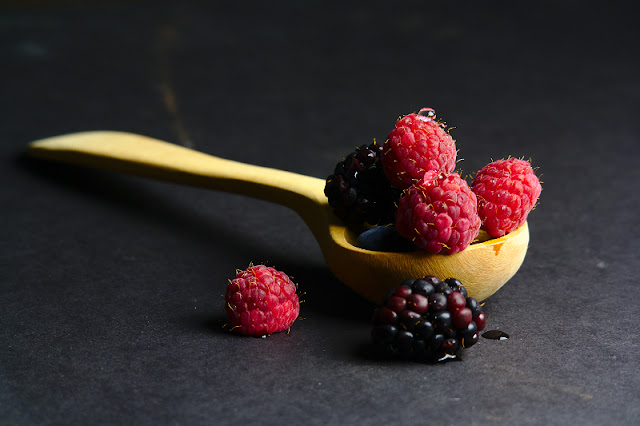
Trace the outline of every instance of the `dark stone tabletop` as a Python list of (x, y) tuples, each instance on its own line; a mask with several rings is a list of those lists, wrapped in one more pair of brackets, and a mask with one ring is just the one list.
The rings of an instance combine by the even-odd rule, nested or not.
[[(592, 3), (572, 1), (512, 2), (268, 2), (28, 1), (0, 5), (0, 143), (2, 159), (0, 299), (0, 424), (640, 424), (639, 302), (640, 124), (640, 33), (634, 8), (620, 2)], [(434, 365), (382, 360), (368, 355), (372, 305), (332, 276), (310, 231), (296, 214), (281, 206), (240, 196), (30, 159), (23, 154), (30, 140), (82, 130), (123, 130), (177, 143), (218, 156), (323, 178), (354, 146), (385, 138), (399, 116), (432, 106), (451, 128), (462, 159), (457, 167), (468, 176), (491, 160), (510, 156), (531, 159), (544, 185), (539, 205), (529, 217), (531, 236), (527, 257), (517, 275), (485, 303), (490, 328), (509, 333), (508, 341), (482, 339), (456, 362)], [(292, 275), (304, 295), (301, 317), (290, 330), (264, 339), (233, 336), (222, 329), (226, 281), (251, 263), (265, 262)]]

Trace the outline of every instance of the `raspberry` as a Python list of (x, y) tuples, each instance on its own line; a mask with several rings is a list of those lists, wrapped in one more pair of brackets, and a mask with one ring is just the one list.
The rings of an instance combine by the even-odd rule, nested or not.
[(435, 111), (430, 108), (424, 108), (417, 114), (413, 113), (405, 116), (397, 122), (395, 128), (390, 132), (384, 145), (383, 158), (383, 167), (385, 173), (393, 185), (401, 189), (405, 189), (420, 181), (425, 172), (432, 170), (446, 172), (452, 172), (456, 163), (456, 147), (453, 138), (444, 130), (445, 124), (435, 120)]
[(359, 146), (340, 162), (336, 166), (333, 174), (327, 177), (324, 191), (335, 214), (349, 224), (361, 224), (366, 222), (372, 225), (392, 223), (395, 212), (397, 202), (400, 196), (400, 191), (392, 186), (386, 177), (382, 168), (382, 147), (374, 140), (371, 144)]
[(478, 333), (486, 326), (486, 317), (476, 299), (466, 296), (466, 290), (458, 280), (450, 278), (443, 282), (431, 275), (420, 279), (409, 279), (389, 293), (381, 306), (375, 309), (373, 317), (372, 340), (374, 345), (388, 355), (396, 355), (422, 362), (435, 362), (456, 357), (461, 348), (468, 348), (477, 343), (479, 337)]
[(229, 281), (225, 295), (227, 319), (232, 331), (245, 335), (260, 337), (288, 329), (299, 315), (299, 301), (296, 292), (296, 286), (285, 273), (264, 265), (251, 266), (243, 271), (238, 271), (234, 279)]
[(396, 229), (400, 235), (413, 241), (415, 245), (431, 253), (439, 253), (452, 254), (465, 249), (479, 233), (481, 221), (477, 213), (477, 201), (476, 196), (469, 188), (467, 184), (457, 173), (444, 174), (431, 171), (425, 174), (421, 183), (410, 188), (401, 199), (396, 214)]
[(535, 205), (541, 192), (541, 185), (529, 162), (514, 158), (492, 162), (479, 170), (472, 184), (472, 189), (478, 199), (478, 212), (482, 221), (482, 228), (493, 238), (501, 237), (518, 228), (525, 222), (529, 213)]

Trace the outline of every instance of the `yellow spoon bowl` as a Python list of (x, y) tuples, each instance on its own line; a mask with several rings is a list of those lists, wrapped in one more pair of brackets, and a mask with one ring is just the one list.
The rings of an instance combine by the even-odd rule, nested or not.
[(280, 170), (262, 167), (219, 158), (180, 146), (136, 134), (108, 131), (95, 131), (63, 135), (32, 142), (29, 147), (29, 154), (40, 158), (212, 189), (241, 194), (281, 204), (295, 210), (311, 229), (321, 249), (327, 265), (338, 279), (361, 295), (375, 303), (380, 303), (388, 291), (407, 279), (433, 275), (443, 279), (454, 276), (465, 285), (470, 296), (482, 301), (496, 292), (518, 271), (525, 257), (529, 240), (528, 223), (504, 237), (471, 244), (467, 249), (452, 255), (430, 254), (423, 252), (385, 252), (363, 249), (354, 244), (357, 237), (333, 215), (324, 194), (325, 180)]

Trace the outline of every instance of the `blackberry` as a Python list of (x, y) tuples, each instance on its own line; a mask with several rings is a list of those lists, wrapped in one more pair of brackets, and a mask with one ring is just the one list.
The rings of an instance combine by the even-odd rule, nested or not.
[(384, 173), (382, 166), (382, 147), (375, 140), (371, 143), (359, 146), (336, 165), (333, 173), (327, 177), (324, 192), (336, 216), (349, 224), (358, 224), (381, 225), (393, 223), (401, 191), (393, 187)]
[(388, 293), (383, 302), (374, 312), (373, 319), (372, 340), (375, 346), (387, 355), (397, 356), (421, 362), (435, 362), (455, 358), (462, 348), (468, 348), (477, 343), (480, 331), (486, 326), (486, 316), (476, 299), (467, 296), (466, 290), (460, 281), (452, 278), (442, 281), (432, 275), (423, 278), (407, 280)]

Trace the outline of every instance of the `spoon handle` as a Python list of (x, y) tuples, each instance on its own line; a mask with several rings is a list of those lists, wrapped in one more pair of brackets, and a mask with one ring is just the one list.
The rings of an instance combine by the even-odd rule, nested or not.
[(91, 131), (57, 136), (32, 142), (29, 147), (29, 153), (33, 156), (46, 159), (173, 182), (241, 194), (278, 203), (291, 208), (307, 220), (309, 214), (317, 213), (319, 205), (326, 205), (327, 201), (323, 193), (324, 180), (281, 170), (257, 166), (220, 158), (177, 145), (143, 136), (129, 133), (109, 131)]

